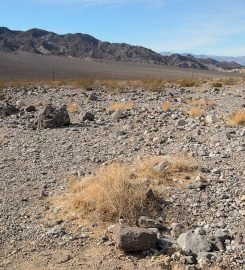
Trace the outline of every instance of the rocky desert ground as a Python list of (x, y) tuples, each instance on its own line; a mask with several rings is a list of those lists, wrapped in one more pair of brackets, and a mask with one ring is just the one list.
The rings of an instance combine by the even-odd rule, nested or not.
[[(0, 178), (0, 269), (147, 269), (225, 269), (243, 270), (245, 263), (245, 191), (244, 187), (245, 171), (245, 81), (239, 78), (217, 80), (209, 79), (196, 82), (164, 82), (160, 81), (136, 82), (93, 82), (92, 86), (56, 85), (24, 85), (5, 87), (0, 91)], [(121, 178), (124, 184), (116, 187), (117, 196), (113, 195), (115, 182)], [(106, 192), (98, 184), (101, 180), (108, 184)], [(102, 165), (109, 170), (97, 171)], [(70, 189), (71, 178), (76, 183)], [(116, 201), (121, 212), (117, 214)]]

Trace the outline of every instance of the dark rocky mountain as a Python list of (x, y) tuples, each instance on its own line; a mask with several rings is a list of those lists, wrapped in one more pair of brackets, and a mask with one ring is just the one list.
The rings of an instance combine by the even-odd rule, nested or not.
[(144, 47), (131, 45), (123, 43), (112, 43), (100, 41), (92, 36), (85, 34), (78, 33), (74, 34), (59, 35), (55, 33), (39, 29), (31, 29), (27, 31), (14, 31), (4, 27), (0, 27), (0, 51), (9, 52), (25, 52), (46, 55), (56, 55), (87, 59), (93, 59), (111, 61), (152, 63), (170, 66), (191, 68), (208, 70), (206, 69), (214, 69), (229, 70), (242, 68), (242, 66), (236, 63), (219, 62), (211, 59), (206, 60), (193, 57), (194, 56), (183, 56), (178, 54), (174, 54), (169, 56), (164, 56)]

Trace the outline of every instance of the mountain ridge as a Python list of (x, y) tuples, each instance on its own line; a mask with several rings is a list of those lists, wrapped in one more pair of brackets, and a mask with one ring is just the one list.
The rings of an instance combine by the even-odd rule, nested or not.
[(170, 66), (208, 70), (230, 71), (242, 69), (242, 65), (235, 63), (219, 62), (215, 60), (209, 61), (191, 56), (185, 56), (178, 54), (173, 54), (169, 56), (164, 56), (150, 49), (140, 46), (135, 46), (124, 43), (112, 43), (102, 41), (88, 34), (77, 33), (73, 34), (65, 34), (61, 35), (48, 31), (36, 28), (33, 28), (26, 31), (11, 30), (6, 27), (0, 27), (0, 51), (7, 52), (25, 52), (46, 55), (51, 55), (64, 56), (85, 59), (94, 59), (111, 61), (134, 62), (156, 64)]
[[(201, 54), (183, 53), (178, 53), (181, 55), (186, 56), (190, 55), (195, 57), (196, 58), (200, 58), (205, 59), (210, 58), (220, 62), (235, 62), (239, 64), (244, 66), (245, 64), (245, 56), (229, 56), (209, 55)], [(174, 53), (170, 52), (160, 52), (160, 54), (164, 56), (168, 56)]]

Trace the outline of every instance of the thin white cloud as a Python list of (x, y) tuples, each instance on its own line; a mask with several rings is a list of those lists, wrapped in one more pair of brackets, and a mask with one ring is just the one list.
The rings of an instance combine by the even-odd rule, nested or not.
[(161, 6), (165, 3), (165, 0), (133, 0), (135, 1), (129, 0), (51, 0), (53, 1), (47, 0), (36, 0), (34, 1), (41, 4), (58, 5), (69, 5), (82, 7), (101, 6), (114, 6), (112, 7), (121, 6), (127, 4), (138, 3), (151, 5), (160, 7)]

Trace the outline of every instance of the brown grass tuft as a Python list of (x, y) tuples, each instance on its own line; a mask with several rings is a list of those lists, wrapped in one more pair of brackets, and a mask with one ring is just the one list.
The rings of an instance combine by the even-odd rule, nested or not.
[[(160, 184), (166, 185), (169, 181), (179, 179), (187, 174), (197, 173), (197, 164), (190, 158), (183, 155), (176, 155), (174, 156), (155, 156), (136, 161), (131, 164), (119, 163), (119, 162), (101, 166), (94, 175), (80, 180), (76, 177), (71, 178), (68, 185), (67, 192), (54, 198), (54, 203), (60, 207), (60, 214), (62, 218), (88, 222), (96, 222), (100, 223), (117, 222), (120, 216), (126, 217), (130, 224), (134, 224), (140, 215), (148, 215), (154, 217), (159, 216), (162, 210), (159, 207), (159, 200), (162, 195), (163, 188)], [(161, 161), (167, 162), (168, 166), (163, 171), (159, 171), (156, 167)], [(153, 190), (154, 194), (153, 198), (146, 195), (150, 188)]]
[(68, 191), (64, 195), (60, 201), (61, 205), (65, 211), (65, 214), (75, 219), (81, 219), (96, 222), (117, 222), (121, 215), (126, 218), (129, 222), (133, 223), (140, 214), (149, 214), (150, 212), (154, 213), (155, 203), (147, 199), (146, 194), (147, 190), (147, 186), (140, 181), (131, 178), (130, 171), (127, 165), (119, 163), (114, 163), (107, 166), (102, 166), (95, 175), (82, 180), (75, 179), (73, 178), (69, 185)]
[(173, 105), (169, 102), (167, 101), (165, 102), (164, 102), (160, 105), (161, 109), (165, 112), (169, 111), (172, 106)]
[(133, 102), (111, 102), (108, 106), (108, 110), (110, 111), (123, 110), (128, 110), (133, 108)]
[(228, 120), (229, 124), (234, 125), (240, 125), (245, 124), (245, 109), (238, 111), (233, 113), (230, 115)]
[(68, 112), (72, 113), (76, 113), (77, 112), (79, 108), (78, 104), (73, 102), (74, 103), (69, 103), (67, 106), (67, 108)]
[(200, 117), (205, 115), (206, 113), (207, 112), (203, 109), (198, 107), (194, 107), (192, 108), (188, 111), (188, 115), (191, 117)]

